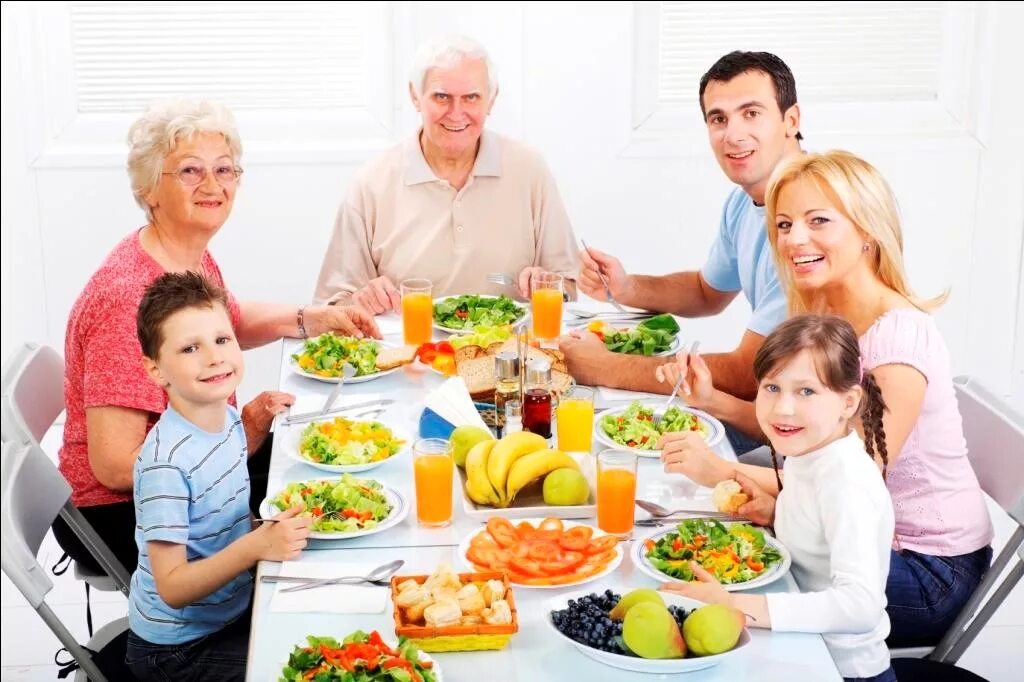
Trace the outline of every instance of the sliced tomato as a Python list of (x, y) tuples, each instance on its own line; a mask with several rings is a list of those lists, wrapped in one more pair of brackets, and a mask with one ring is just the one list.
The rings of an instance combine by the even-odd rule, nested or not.
[(537, 538), (556, 541), (560, 538), (564, 531), (564, 527), (560, 519), (554, 518), (545, 518), (538, 528), (536, 535)]
[(509, 565), (510, 555), (508, 551), (496, 547), (492, 548), (488, 548), (471, 545), (467, 552), (467, 558), (474, 563), (480, 565), (499, 570)]
[(470, 546), (478, 546), (484, 548), (499, 549), (500, 547), (491, 535), (485, 532), (482, 532), (474, 535), (470, 542)]
[(542, 563), (558, 559), (562, 557), (562, 551), (557, 543), (553, 541), (544, 541), (543, 540), (533, 542), (528, 551), (528, 557)]
[(567, 573), (574, 570), (584, 563), (586, 556), (581, 552), (574, 552), (570, 551), (564, 553), (556, 559), (549, 560), (542, 563), (541, 567), (545, 574), (552, 576)]
[(509, 562), (509, 566), (516, 572), (531, 576), (543, 576), (544, 573), (539, 562), (526, 558), (513, 555)]
[(592, 555), (601, 553), (614, 548), (618, 543), (618, 538), (612, 535), (606, 535), (591, 539), (588, 546), (587, 553)]
[(492, 517), (487, 524), (487, 530), (497, 543), (505, 548), (510, 548), (517, 544), (520, 540), (515, 527), (511, 523), (508, 519), (501, 517)]
[(530, 540), (535, 537), (537, 529), (528, 521), (523, 521), (516, 525), (517, 533), (522, 540)]
[(601, 553), (588, 556), (583, 566), (596, 566), (602, 569), (617, 557), (616, 550), (612, 549)]
[(456, 353), (450, 342), (446, 341), (441, 341), (436, 344), (436, 349), (440, 354), (453, 355)]
[(577, 526), (568, 529), (558, 541), (560, 546), (565, 549), (580, 552), (585, 551), (593, 534), (593, 529), (588, 526)]

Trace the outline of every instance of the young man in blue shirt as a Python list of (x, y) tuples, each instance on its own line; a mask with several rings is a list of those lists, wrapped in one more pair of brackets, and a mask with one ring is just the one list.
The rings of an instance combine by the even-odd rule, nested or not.
[[(776, 276), (773, 256), (764, 224), (764, 195), (771, 172), (783, 159), (801, 152), (800, 117), (793, 74), (781, 59), (766, 52), (732, 52), (719, 59), (700, 80), (700, 102), (711, 145), (721, 169), (737, 186), (726, 200), (717, 236), (703, 269), (658, 276), (628, 274), (618, 259), (592, 248), (581, 252), (582, 266), (578, 287), (590, 297), (605, 301), (606, 295), (599, 274), (603, 274), (617, 303), (687, 317), (709, 316), (722, 312), (741, 290), (752, 307), (752, 315), (738, 347), (730, 352), (704, 355), (718, 389), (746, 399), (754, 398), (753, 358), (765, 338), (786, 316), (786, 299)], [(579, 383), (667, 394), (672, 387), (660, 381), (655, 372), (665, 358), (626, 355), (609, 352), (594, 334), (576, 334), (561, 338), (560, 347), (565, 354), (570, 372)]]
[(299, 505), (278, 516), (279, 522), (254, 528), (249, 510), (250, 481), (246, 464), (247, 446), (239, 412), (227, 402), (243, 376), (242, 354), (227, 310), (226, 294), (196, 273), (165, 273), (149, 287), (138, 309), (137, 325), (146, 371), (167, 392), (169, 405), (149, 433), (133, 468), (139, 562), (130, 585), (127, 665), (137, 679), (244, 680), (248, 647), (252, 580), (249, 570), (260, 560), (279, 561), (296, 558), (306, 544), (310, 522)]

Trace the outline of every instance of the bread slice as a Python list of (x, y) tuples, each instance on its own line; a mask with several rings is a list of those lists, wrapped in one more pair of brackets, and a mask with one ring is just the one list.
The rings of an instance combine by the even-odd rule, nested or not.
[(456, 364), (479, 357), (485, 354), (485, 352), (483, 348), (477, 345), (468, 345), (460, 348), (455, 351), (455, 360)]
[(393, 348), (382, 348), (378, 350), (376, 361), (377, 368), (382, 371), (409, 364), (414, 361), (416, 353), (418, 347), (414, 345), (406, 345)]
[(476, 400), (486, 400), (493, 397), (496, 381), (495, 377), (494, 358), (488, 354), (480, 357), (460, 362), (457, 366), (458, 375), (463, 378), (472, 398)]

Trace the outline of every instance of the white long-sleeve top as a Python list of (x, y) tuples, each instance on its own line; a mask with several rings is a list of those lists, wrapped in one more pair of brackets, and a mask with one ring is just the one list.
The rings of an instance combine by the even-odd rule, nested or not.
[(894, 527), (894, 515), (891, 499), (879, 470), (855, 431), (814, 452), (786, 459), (784, 487), (777, 500), (775, 526), (777, 537), (792, 554), (792, 572), (802, 592), (766, 594), (772, 630), (823, 633), (823, 637), (840, 673), (845, 677), (868, 677), (879, 674), (889, 667), (889, 655), (885, 640), (890, 630), (885, 593)]

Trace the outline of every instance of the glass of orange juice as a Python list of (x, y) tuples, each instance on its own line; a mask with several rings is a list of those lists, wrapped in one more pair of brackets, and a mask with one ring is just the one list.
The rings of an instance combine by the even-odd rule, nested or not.
[(571, 451), (590, 452), (592, 445), (592, 437), (594, 418), (594, 389), (581, 386), (572, 386), (563, 392), (559, 401), (556, 414), (558, 448), (563, 451)]
[(404, 344), (409, 345), (420, 345), (431, 341), (432, 335), (433, 306), (431, 281), (426, 279), (408, 279), (401, 282), (402, 318), (403, 324)]
[(413, 445), (414, 468), (414, 479), (417, 513), (417, 518), (420, 525), (435, 527), (447, 526), (451, 523), (453, 514), (453, 482), (454, 464), (448, 439), (430, 438), (417, 440)]
[(544, 272), (534, 276), (531, 281), (532, 295), (531, 295), (534, 337), (541, 340), (552, 340), (559, 336), (561, 329), (564, 281), (562, 276), (554, 273)]
[(631, 533), (634, 526), (634, 509), (636, 489), (637, 456), (633, 453), (620, 450), (606, 450), (599, 454), (597, 460), (597, 505), (598, 527), (607, 533), (626, 537)]

